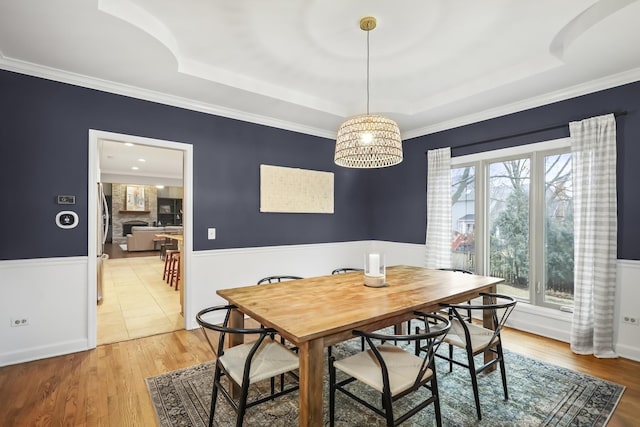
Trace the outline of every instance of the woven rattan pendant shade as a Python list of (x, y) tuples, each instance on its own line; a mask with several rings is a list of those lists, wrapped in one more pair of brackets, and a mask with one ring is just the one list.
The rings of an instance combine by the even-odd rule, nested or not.
[(401, 137), (399, 129), (395, 121), (379, 115), (363, 115), (349, 119), (340, 126), (337, 137), (334, 160), (337, 165), (352, 168), (379, 168), (392, 166), (402, 162), (403, 157)]
[(376, 20), (372, 17), (365, 17), (360, 20), (360, 28), (367, 32), (367, 114), (350, 118), (341, 125), (337, 135), (334, 160), (337, 165), (350, 168), (379, 168), (392, 166), (402, 162), (403, 158), (401, 135), (397, 123), (391, 119), (378, 115), (369, 114), (369, 32), (376, 27)]

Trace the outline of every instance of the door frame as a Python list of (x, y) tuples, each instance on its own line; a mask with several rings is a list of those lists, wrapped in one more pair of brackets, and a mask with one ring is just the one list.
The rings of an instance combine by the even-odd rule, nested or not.
[(191, 280), (191, 264), (193, 245), (193, 145), (184, 143), (136, 136), (89, 129), (88, 144), (88, 214), (87, 218), (88, 238), (87, 318), (87, 342), (88, 348), (95, 348), (97, 341), (97, 247), (98, 231), (97, 227), (98, 203), (98, 197), (97, 184), (100, 176), (99, 153), (99, 141), (105, 139), (125, 143), (130, 143), (168, 149), (183, 151), (183, 228), (184, 242), (183, 251), (184, 267), (182, 284), (184, 295), (183, 316), (185, 329), (188, 324), (187, 320), (192, 315), (191, 290), (189, 284)]

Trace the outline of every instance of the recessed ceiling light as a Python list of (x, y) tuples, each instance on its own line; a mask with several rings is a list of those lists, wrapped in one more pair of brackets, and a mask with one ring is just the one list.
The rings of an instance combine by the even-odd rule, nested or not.
[(123, 145), (130, 147), (134, 146), (134, 144), (132, 143), (128, 142)]
[(134, 166), (130, 169), (134, 170), (138, 170), (140, 169), (136, 166)]
[(138, 162), (146, 162), (146, 160), (142, 158), (140, 158), (139, 157)]
[(156, 188), (159, 189), (163, 189), (164, 187), (164, 185), (156, 185)]

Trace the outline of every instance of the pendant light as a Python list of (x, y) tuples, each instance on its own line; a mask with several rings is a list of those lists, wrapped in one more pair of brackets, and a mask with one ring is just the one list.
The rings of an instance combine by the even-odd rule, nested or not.
[(367, 33), (367, 105), (366, 114), (350, 118), (340, 126), (337, 137), (334, 160), (337, 165), (350, 168), (380, 168), (392, 166), (402, 162), (403, 158), (401, 135), (396, 122), (383, 116), (369, 113), (369, 32), (376, 27), (376, 19), (372, 17), (365, 17), (360, 20), (360, 28)]

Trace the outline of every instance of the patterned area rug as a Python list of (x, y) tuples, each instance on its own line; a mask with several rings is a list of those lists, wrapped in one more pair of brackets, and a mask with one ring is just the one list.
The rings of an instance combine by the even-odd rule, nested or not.
[[(455, 366), (450, 374), (445, 360), (436, 360), (444, 426), (604, 426), (613, 412), (624, 390), (622, 386), (507, 351), (505, 357), (509, 395), (509, 401), (504, 400), (499, 370), (479, 376), (481, 406), (483, 417), (482, 421), (477, 421), (469, 373), (463, 368)], [(160, 426), (207, 426), (214, 364), (211, 362), (146, 379), (156, 411)], [(298, 425), (298, 391), (249, 409), (245, 417), (245, 426), (289, 427)], [(384, 420), (338, 392), (336, 399), (336, 426), (385, 426)], [(219, 394), (214, 426), (235, 426), (235, 413)], [(406, 426), (427, 426), (436, 425), (432, 404), (402, 424)], [(334, 347), (334, 355), (339, 359), (359, 349), (359, 341), (352, 340)], [(356, 382), (353, 390), (373, 403), (380, 401), (379, 395)], [(252, 386), (250, 398), (269, 393), (268, 382)], [(404, 413), (403, 407), (410, 405), (412, 397), (408, 396), (394, 404), (394, 413)], [(328, 426), (328, 395), (327, 376), (325, 376), (324, 419)]]

